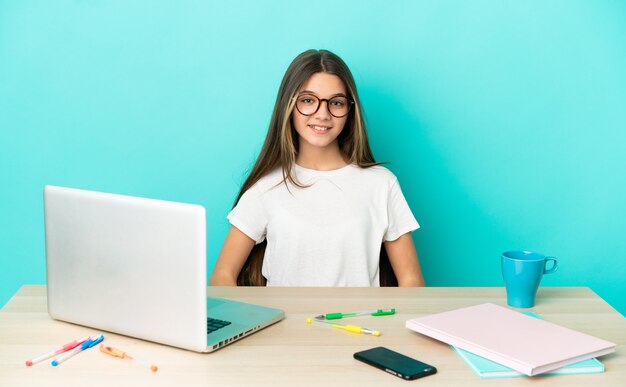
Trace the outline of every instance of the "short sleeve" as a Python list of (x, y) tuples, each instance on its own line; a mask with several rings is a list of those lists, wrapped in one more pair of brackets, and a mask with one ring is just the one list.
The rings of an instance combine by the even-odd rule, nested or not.
[(268, 220), (267, 212), (262, 199), (262, 194), (256, 185), (248, 190), (242, 195), (237, 204), (227, 216), (231, 224), (252, 239), (258, 244), (262, 242), (265, 238)]
[(414, 231), (419, 228), (419, 224), (413, 215), (403, 194), (396, 177), (391, 185), (388, 195), (387, 209), (388, 219), (388, 227), (383, 237), (383, 241), (392, 241), (409, 232)]

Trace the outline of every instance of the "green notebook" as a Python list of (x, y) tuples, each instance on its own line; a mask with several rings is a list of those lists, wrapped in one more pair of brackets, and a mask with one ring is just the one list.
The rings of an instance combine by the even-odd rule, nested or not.
[[(456, 353), (465, 361), (476, 374), (482, 378), (495, 378), (518, 377), (528, 377), (526, 375), (500, 364), (459, 348), (451, 346)], [(550, 375), (575, 374), (596, 373), (601, 373), (605, 371), (604, 364), (594, 358), (586, 360), (566, 366), (552, 371), (541, 374), (545, 376)], [(541, 319), (541, 317), (535, 313), (531, 312), (525, 312), (525, 314)]]
[[(505, 366), (461, 349), (451, 346), (455, 351), (470, 367), (476, 374), (482, 378), (495, 378), (518, 377), (528, 377), (528, 376)], [(559, 369), (544, 373), (539, 376), (570, 374), (599, 373), (604, 372), (604, 364), (594, 358), (565, 366)]]

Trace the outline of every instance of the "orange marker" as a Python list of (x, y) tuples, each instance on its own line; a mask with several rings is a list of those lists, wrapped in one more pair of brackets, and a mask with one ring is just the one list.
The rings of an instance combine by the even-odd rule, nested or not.
[(152, 372), (156, 372), (159, 368), (157, 366), (134, 358), (130, 356), (124, 352), (118, 349), (109, 346), (105, 346), (101, 344), (100, 347), (100, 351), (106, 354), (116, 357), (124, 359), (124, 358), (129, 359), (141, 365), (149, 367)]

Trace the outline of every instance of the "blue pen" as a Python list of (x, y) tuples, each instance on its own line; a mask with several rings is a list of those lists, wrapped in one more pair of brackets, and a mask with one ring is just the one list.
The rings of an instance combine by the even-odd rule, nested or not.
[(92, 347), (96, 345), (104, 340), (104, 336), (101, 334), (90, 338), (84, 342), (79, 346), (56, 359), (51, 362), (52, 366), (57, 366), (66, 360), (70, 358), (80, 352), (84, 350)]

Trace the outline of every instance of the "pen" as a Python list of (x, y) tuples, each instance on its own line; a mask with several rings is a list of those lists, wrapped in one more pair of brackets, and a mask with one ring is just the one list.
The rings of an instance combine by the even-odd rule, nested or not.
[(159, 369), (156, 365), (147, 363), (147, 362), (136, 359), (132, 357), (125, 352), (113, 347), (101, 345), (100, 346), (100, 351), (106, 354), (124, 359), (125, 358), (129, 359), (141, 365), (146, 366), (153, 372), (155, 372)]
[(53, 356), (61, 353), (66, 352), (75, 348), (79, 345), (86, 341), (90, 337), (83, 337), (85, 338), (78, 339), (61, 346), (49, 352), (39, 355), (32, 359), (25, 362), (26, 366), (31, 366), (37, 363), (47, 359)]
[(339, 313), (331, 313), (320, 315), (315, 317), (316, 319), (327, 320), (340, 319), (344, 317), (351, 317), (363, 315), (380, 316), (392, 315), (395, 314), (395, 307), (390, 309), (381, 309), (361, 311), (357, 312)]
[(379, 336), (381, 335), (380, 331), (367, 328), (361, 326), (349, 325), (342, 325), (324, 321), (315, 319), (307, 318), (306, 321), (309, 324), (313, 323), (326, 326), (345, 330), (351, 332), (355, 333), (359, 333), (370, 334), (375, 336)]
[(72, 350), (66, 353), (60, 357), (56, 359), (51, 362), (52, 366), (57, 366), (68, 359), (80, 352), (86, 349), (90, 348), (103, 341), (104, 337), (101, 333), (100, 335), (95, 336), (88, 339), (84, 342)]

